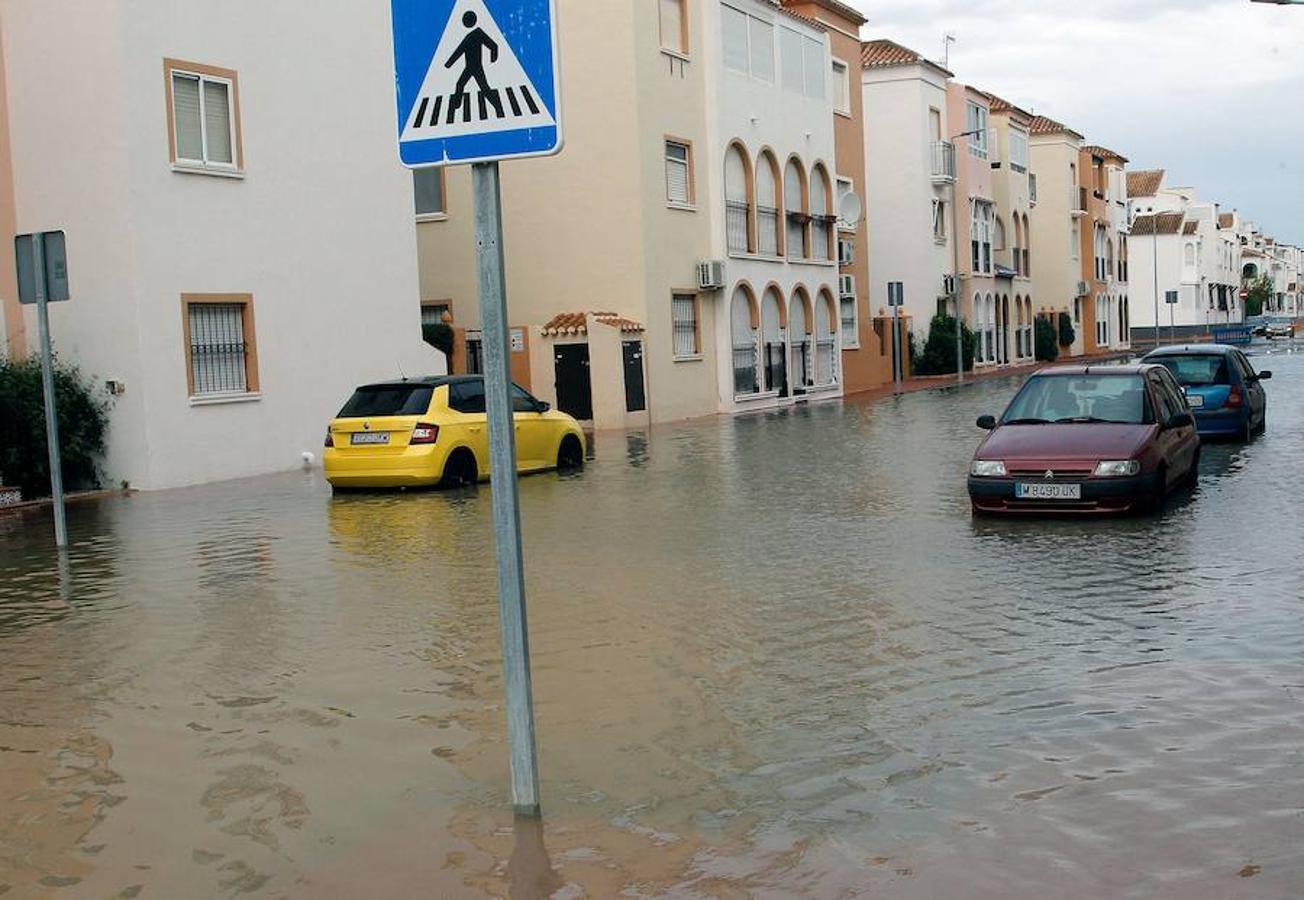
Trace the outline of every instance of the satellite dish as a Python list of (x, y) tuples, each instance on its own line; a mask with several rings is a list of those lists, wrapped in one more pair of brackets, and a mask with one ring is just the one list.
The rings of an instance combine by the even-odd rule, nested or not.
[(848, 225), (859, 226), (863, 216), (863, 205), (859, 196), (853, 191), (849, 191), (840, 199), (838, 214), (840, 220)]

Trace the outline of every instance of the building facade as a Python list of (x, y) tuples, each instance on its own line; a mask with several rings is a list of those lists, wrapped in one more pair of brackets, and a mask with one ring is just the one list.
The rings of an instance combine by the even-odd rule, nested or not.
[[(410, 178), (394, 160), (392, 56), (388, 15), (369, 4), (335, 6), (327, 16), (310, 0), (287, 0), (260, 8), (258, 18), (221, 15), (197, 0), (160, 4), (47, 0), (41, 3), (5, 3), (0, 11), (8, 133), (0, 145), (0, 202), (13, 232), (66, 231), (73, 299), (49, 309), (56, 353), (82, 369), (112, 406), (105, 481), (162, 488), (291, 469), (320, 448), (326, 424), (360, 381), (442, 372), (443, 356), (421, 342)], [(10, 259), (0, 263), (7, 341), (15, 354), (34, 349), (35, 311), (13, 305)], [(306, 96), (330, 96), (332, 120), (349, 122), (325, 144), (304, 139), (322, 123)], [(69, 121), (95, 140), (68, 140)], [(88, 103), (85, 79), (94, 72), (94, 101)], [(365, 60), (363, 65), (339, 66), (340, 59)]]
[(863, 176), (871, 225), (869, 232), (869, 268), (875, 279), (868, 292), (870, 306), (880, 313), (888, 308), (888, 283), (901, 282), (904, 292), (904, 310), (918, 346), (925, 344), (932, 319), (940, 311), (953, 312), (953, 282), (959, 263), (956, 243), (957, 151), (952, 136), (961, 129), (953, 127), (946, 95), (951, 73), (912, 50), (885, 39), (865, 42), (861, 55), (866, 165)]
[(996, 228), (995, 248), (998, 291), (996, 312), (998, 339), (998, 358), (1004, 365), (1030, 362), (1035, 356), (1034, 311), (1036, 307), (1032, 289), (1032, 253), (1031, 212), (1034, 202), (1035, 176), (1031, 170), (1029, 130), (1034, 116), (995, 95), (990, 95), (994, 157), (992, 161)]
[(1081, 225), (1081, 268), (1092, 325), (1081, 337), (1084, 353), (1091, 355), (1125, 349), (1130, 346), (1130, 302), (1128, 292), (1128, 233), (1130, 229), (1127, 204), (1126, 177), (1126, 159), (1116, 152), (1099, 146), (1086, 146), (1079, 153), (1078, 171), (1084, 182), (1079, 189), (1081, 206), (1086, 212)]
[(1074, 339), (1072, 344), (1060, 350), (1065, 355), (1080, 355), (1085, 352), (1085, 337), (1095, 330), (1094, 309), (1087, 302), (1089, 287), (1083, 279), (1084, 230), (1083, 221), (1088, 212), (1079, 169), (1084, 137), (1063, 124), (1043, 116), (1037, 116), (1030, 126), (1030, 155), (1037, 182), (1037, 201), (1031, 212), (1032, 244), (1037, 252), (1037, 261), (1032, 270), (1033, 293), (1037, 300), (1037, 315), (1049, 318), (1058, 330), (1059, 314), (1069, 314), (1073, 325)]
[(995, 134), (991, 126), (991, 101), (989, 96), (973, 87), (952, 81), (947, 88), (948, 117), (951, 122), (962, 124), (963, 129), (956, 140), (956, 201), (952, 209), (957, 249), (963, 254), (956, 271), (964, 317), (972, 326), (978, 338), (974, 364), (976, 369), (1007, 365), (1004, 311), (998, 304), (997, 263), (997, 221), (992, 161), (996, 150)]

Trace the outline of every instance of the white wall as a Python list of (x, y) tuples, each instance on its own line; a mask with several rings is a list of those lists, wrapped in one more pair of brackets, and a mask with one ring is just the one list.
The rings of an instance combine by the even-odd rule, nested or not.
[[(144, 487), (157, 488), (284, 470), (299, 465), (301, 451), (318, 452), (326, 423), (356, 384), (367, 380), (442, 372), (442, 356), (421, 343), (411, 178), (396, 162), (389, 19), (386, 8), (373, 4), (322, 5), (308, 0), (142, 3), (49, 1), (4, 7), (20, 224), (25, 228), (68, 227), (75, 300), (57, 311), (55, 325), (64, 353), (97, 375), (125, 380), (128, 392), (115, 405), (108, 476)], [(232, 69), (239, 72), (246, 171), (242, 180), (176, 173), (169, 166), (163, 67), (165, 56)], [(181, 293), (253, 294), (262, 398), (255, 402), (193, 408), (187, 396)], [(87, 141), (66, 141), (61, 123), (76, 120)], [(86, 73), (96, 73), (94, 100), (88, 103)]]
[[(944, 276), (955, 271), (954, 244), (956, 227), (953, 186), (932, 184), (930, 108), (941, 111), (943, 139), (951, 136), (943, 75), (921, 66), (865, 70), (862, 75), (864, 115), (866, 134), (866, 204), (870, 218), (869, 236), (870, 308), (874, 314), (887, 310), (887, 284), (893, 281), (903, 282), (906, 298), (905, 314), (912, 316), (912, 329), (925, 339), (942, 290)], [(943, 244), (933, 240), (932, 201), (936, 198), (947, 202), (947, 239)]]

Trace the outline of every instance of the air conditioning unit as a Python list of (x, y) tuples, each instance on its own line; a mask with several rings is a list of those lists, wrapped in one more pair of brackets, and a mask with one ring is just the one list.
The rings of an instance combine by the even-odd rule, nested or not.
[(854, 264), (855, 258), (855, 245), (853, 241), (847, 240), (839, 240), (838, 245), (838, 258), (840, 266), (848, 266)]
[(1079, 281), (1077, 287), (1077, 296), (1087, 296), (1090, 292), (1089, 284), (1085, 281)]
[(856, 279), (854, 275), (841, 275), (839, 278), (839, 292), (841, 297), (856, 297)]
[(701, 262), (698, 269), (698, 285), (700, 290), (708, 291), (722, 290), (725, 286), (725, 265), (723, 261), (714, 260)]

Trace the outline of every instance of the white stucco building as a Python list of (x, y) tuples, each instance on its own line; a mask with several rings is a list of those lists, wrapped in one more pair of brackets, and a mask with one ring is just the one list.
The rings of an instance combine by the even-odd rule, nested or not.
[[(442, 372), (444, 357), (421, 342), (412, 177), (396, 162), (392, 58), (388, 7), (374, 4), (322, 4), (306, 0), (140, 3), (124, 0), (5, 2), (0, 6), (16, 231), (66, 230), (74, 300), (51, 308), (55, 347), (101, 386), (115, 383), (106, 481), (160, 488), (284, 470), (301, 465), (303, 452), (317, 453), (327, 423), (359, 381)], [(34, 313), (26, 311), (28, 343), (35, 341)]]
[(725, 261), (724, 301), (714, 307), (721, 411), (734, 412), (789, 403), (797, 399), (838, 396), (842, 393), (834, 127), (829, 40), (824, 28), (767, 0), (729, 0), (705, 5), (704, 17), (708, 148), (703, 157), (710, 170), (724, 175), (706, 182), (706, 207), (711, 214), (712, 257)]
[[(916, 52), (886, 39), (864, 44), (861, 72), (866, 140), (866, 199), (871, 222), (869, 237), (871, 284), (869, 294), (871, 308), (887, 307), (887, 283), (900, 282), (904, 285), (905, 313), (910, 316), (917, 341), (922, 346), (928, 336), (930, 322), (940, 309), (954, 310), (947, 284), (958, 270), (955, 241), (956, 219), (957, 150), (951, 136), (965, 129), (951, 125), (946, 92), (952, 74)], [(968, 204), (961, 200), (961, 216), (969, 216)]]

